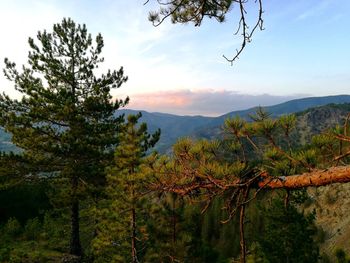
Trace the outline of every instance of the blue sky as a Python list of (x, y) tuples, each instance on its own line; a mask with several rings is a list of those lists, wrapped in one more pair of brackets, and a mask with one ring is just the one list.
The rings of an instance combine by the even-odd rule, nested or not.
[[(192, 24), (182, 25), (173, 25), (167, 22), (156, 28), (147, 20), (148, 12), (158, 8), (154, 0), (146, 6), (143, 5), (144, 0), (84, 0), (21, 0), (1, 0), (0, 5), (0, 32), (3, 37), (0, 43), (0, 61), (7, 57), (18, 64), (25, 63), (28, 51), (27, 38), (35, 36), (38, 30), (46, 29), (51, 30), (53, 24), (61, 21), (63, 17), (70, 17), (78, 23), (85, 23), (92, 35), (101, 32), (105, 40), (104, 56), (106, 60), (104, 68), (116, 69), (124, 65), (125, 72), (129, 77), (129, 81), (113, 94), (118, 97), (129, 95), (131, 99), (130, 108), (141, 109), (179, 114), (198, 114), (215, 116), (231, 111), (257, 105), (270, 105), (298, 97), (349, 94), (350, 78), (350, 0), (293, 0), (264, 0), (264, 31), (257, 31), (253, 39), (237, 62), (232, 66), (222, 58), (223, 53), (230, 57), (240, 45), (240, 36), (234, 36), (237, 24), (237, 8), (233, 8), (225, 23), (220, 24), (213, 20), (205, 20), (200, 28), (195, 28)], [(15, 96), (19, 96), (13, 90), (13, 85), (0, 76), (0, 90)], [(249, 16), (253, 16), (257, 10), (253, 0), (247, 8)]]

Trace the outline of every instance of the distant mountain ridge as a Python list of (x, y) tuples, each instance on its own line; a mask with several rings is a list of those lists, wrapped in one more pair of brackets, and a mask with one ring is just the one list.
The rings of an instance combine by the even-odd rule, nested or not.
[[(261, 106), (274, 117), (285, 114), (289, 114), (298, 112), (306, 110), (306, 109), (329, 104), (335, 104), (350, 103), (350, 95), (333, 95), (335, 96), (314, 97), (310, 97), (298, 99), (291, 100), (286, 102), (270, 106)], [(237, 111), (233, 111), (215, 118), (214, 122), (212, 124), (222, 123), (226, 118), (234, 116), (239, 116), (245, 118), (247, 118), (249, 114), (254, 113), (259, 106), (256, 106), (245, 110)]]
[(170, 147), (178, 138), (191, 135), (200, 127), (204, 127), (208, 125), (214, 118), (210, 117), (198, 116), (181, 116), (164, 113), (154, 112), (156, 113), (150, 113), (146, 111), (142, 111), (123, 109), (117, 111), (117, 115), (126, 114), (124, 115), (135, 114), (141, 112), (142, 116), (140, 121), (147, 123), (148, 128), (149, 132), (153, 132), (160, 128), (161, 130), (161, 137), (159, 141), (155, 148), (161, 152), (166, 152)]
[[(258, 106), (243, 110), (235, 111), (216, 117), (194, 116), (182, 116), (157, 112), (153, 113), (144, 111), (130, 110), (118, 110), (118, 114), (136, 114), (141, 111), (142, 115), (141, 121), (146, 122), (151, 132), (154, 131), (158, 128), (160, 128), (162, 132), (160, 140), (155, 148), (161, 152), (165, 152), (175, 143), (178, 138), (186, 136), (198, 138), (212, 138), (218, 135), (226, 118), (237, 116), (247, 119), (249, 119), (249, 114), (253, 113), (257, 110)], [(300, 99), (296, 99), (275, 105), (262, 107), (271, 114), (272, 117), (277, 117), (284, 114), (289, 114), (304, 111), (310, 108), (327, 105), (328, 104), (337, 104), (350, 103), (350, 95), (334, 95), (336, 96), (313, 97), (304, 98)]]
[[(142, 113), (141, 121), (147, 123), (150, 132), (153, 132), (159, 128), (162, 130), (160, 141), (156, 144), (156, 149), (161, 152), (167, 152), (176, 141), (178, 138), (186, 136), (197, 138), (212, 138), (216, 136), (220, 133), (222, 124), (223, 124), (225, 119), (229, 117), (239, 116), (248, 120), (250, 114), (255, 112), (258, 107), (253, 107), (246, 110), (234, 111), (228, 113), (217, 117), (193, 116), (182, 116), (171, 114), (155, 112), (151, 113), (146, 111), (140, 110), (121, 109), (116, 112), (117, 115), (126, 114), (124, 115)], [(262, 107), (270, 113), (271, 113), (272, 117), (276, 117), (280, 115), (294, 113), (306, 110), (310, 108), (327, 105), (328, 104), (337, 104), (350, 103), (350, 95), (338, 95), (334, 96), (312, 97), (292, 100), (277, 105)], [(4, 132), (3, 129), (0, 129), (0, 151), (8, 151), (17, 149), (10, 143), (10, 135)]]

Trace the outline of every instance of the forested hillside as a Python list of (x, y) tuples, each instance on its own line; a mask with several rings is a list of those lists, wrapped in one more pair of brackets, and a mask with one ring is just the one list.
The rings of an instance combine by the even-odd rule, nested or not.
[[(290, 102), (265, 109), (260, 107), (232, 115), (215, 118), (176, 116), (164, 114), (143, 114), (120, 110), (128, 104), (128, 98), (114, 101), (110, 91), (121, 87), (128, 79), (122, 67), (100, 74), (96, 70), (104, 60), (101, 53), (105, 43), (100, 33), (94, 38), (89, 34), (85, 25), (80, 25), (68, 18), (54, 25), (52, 31), (39, 31), (36, 39), (29, 38), (28, 64), (19, 69), (10, 59), (5, 59), (5, 75), (22, 95), (21, 99), (13, 99), (5, 93), (0, 95), (0, 122), (3, 139), (0, 166), (0, 262), (133, 262), (162, 262), (224, 263), (237, 262), (292, 263), (349, 262), (348, 247), (348, 219), (344, 201), (340, 204), (336, 198), (348, 198), (347, 185), (350, 181), (350, 141), (349, 104), (327, 104), (347, 101), (349, 96), (304, 99)], [(161, 135), (159, 126), (168, 142), (163, 142), (160, 146), (167, 155), (153, 151)], [(310, 189), (317, 186), (328, 187), (321, 191)], [(207, 127), (202, 135), (196, 128)], [(297, 110), (305, 110), (295, 114), (286, 114)], [(220, 121), (220, 133), (217, 126), (216, 120)], [(307, 109), (311, 105), (315, 105), (325, 105)], [(166, 143), (172, 144), (169, 151)]]
[[(345, 119), (349, 109), (348, 96), (332, 96), (330, 97), (310, 98), (293, 101), (269, 107), (262, 107), (268, 112), (272, 118), (276, 118), (284, 114), (296, 114), (298, 121), (298, 128), (296, 132), (299, 132), (301, 137), (305, 135), (309, 139), (314, 135), (327, 128), (329, 128), (333, 125), (341, 124), (338, 122)], [(245, 111), (234, 112), (224, 115), (207, 126), (198, 128), (193, 135), (194, 137), (212, 139), (222, 135), (222, 126), (225, 118), (238, 116), (251, 122), (249, 115), (253, 115), (258, 108), (253, 108)], [(307, 107), (311, 104), (314, 106)], [(328, 98), (330, 102), (326, 102)]]
[[(150, 132), (154, 132), (160, 128), (161, 132), (160, 140), (154, 148), (162, 153), (169, 152), (173, 144), (180, 138), (187, 136), (195, 138), (214, 138), (221, 135), (221, 128), (226, 118), (231, 117), (238, 116), (249, 120), (249, 114), (253, 114), (258, 107), (254, 107), (243, 111), (234, 111), (218, 117), (190, 116), (181, 116), (163, 113), (152, 113), (141, 110), (128, 110), (122, 109), (117, 111), (115, 115), (119, 116), (123, 114), (127, 116), (131, 114), (137, 114), (141, 112), (142, 116), (139, 121), (147, 123)], [(309, 137), (317, 132), (322, 131), (322, 127), (328, 127), (327, 123), (337, 124), (339, 119), (344, 117), (344, 111), (347, 111), (346, 103), (350, 103), (350, 95), (339, 95), (337, 96), (314, 97), (294, 100), (283, 103), (277, 105), (264, 107), (265, 110), (271, 114), (271, 117), (277, 117), (284, 114), (296, 113), (300, 115), (306, 110), (310, 108), (323, 106), (329, 104), (339, 104), (340, 115), (339, 117), (335, 111), (331, 119), (325, 118), (326, 123), (322, 122), (318, 126), (316, 121), (310, 123), (311, 129), (316, 129), (309, 134)], [(11, 144), (10, 135), (2, 130), (0, 130), (0, 150), (5, 151), (13, 151), (19, 150)], [(300, 129), (307, 129), (305, 126)]]
[[(238, 116), (243, 118), (249, 120), (249, 114), (254, 114), (258, 107), (258, 106), (246, 110), (238, 111), (233, 111), (218, 117), (188, 116), (181, 116), (159, 113), (152, 113), (141, 111), (143, 116), (140, 120), (146, 122), (149, 126), (150, 131), (154, 131), (159, 128), (161, 129), (162, 133), (156, 149), (162, 152), (167, 152), (179, 137), (188, 136), (195, 138), (208, 138), (206, 139), (216, 138), (220, 136), (225, 119), (232, 117)], [(266, 111), (270, 113), (272, 117), (277, 117), (286, 114), (290, 114), (304, 111), (310, 108), (322, 106), (329, 104), (343, 104), (350, 103), (350, 95), (339, 95), (335, 96), (313, 97), (293, 100), (276, 105), (263, 107)], [(139, 111), (125, 110), (121, 110), (119, 114), (123, 113), (127, 114), (136, 113)], [(316, 123), (312, 123), (311, 125), (315, 124), (314, 127), (316, 128)], [(346, 110), (346, 106), (342, 109)]]
[[(227, 220), (226, 213), (221, 209), (224, 205), (222, 198), (216, 198), (208, 209), (202, 214), (203, 204), (187, 203), (186, 198), (174, 195), (166, 195), (160, 199), (154, 196), (152, 202), (140, 199), (140, 210), (146, 207), (147, 211), (141, 212), (142, 217), (146, 216), (147, 221), (139, 222), (148, 236), (141, 239), (148, 252), (142, 257), (144, 262), (155, 262), (168, 253), (181, 260), (187, 257), (190, 262), (227, 262), (231, 258), (237, 258), (239, 254), (239, 219), (238, 215), (225, 224), (219, 222)], [(248, 248), (248, 262), (263, 262), (264, 252), (276, 250), (268, 242), (269, 235), (282, 235), (286, 233), (268, 232), (273, 230), (275, 224), (289, 224), (294, 235), (300, 235), (299, 239), (292, 238), (304, 246), (305, 252), (301, 252), (295, 247), (300, 253), (310, 253), (306, 251), (322, 255), (324, 260), (335, 260), (334, 251), (341, 248), (348, 253), (347, 239), (349, 230), (346, 213), (347, 202), (342, 201), (347, 197), (350, 190), (347, 185), (339, 186), (335, 185), (308, 191), (309, 195), (302, 193), (297, 194), (289, 201), (299, 210), (290, 210), (289, 214), (283, 215), (283, 202), (279, 199), (283, 192), (271, 195), (267, 192), (261, 194), (256, 202), (252, 202), (247, 208), (246, 216), (249, 223), (246, 227), (246, 240)], [(60, 198), (54, 184), (29, 182), (3, 190), (0, 198), (3, 223), (2, 233), (6, 237), (2, 246), (2, 259), (20, 257), (27, 257), (29, 262), (41, 261), (60, 262), (62, 257), (67, 257), (64, 252), (67, 244), (63, 237), (70, 227), (64, 223), (67, 211), (57, 207)], [(318, 134), (338, 125), (343, 125), (349, 110), (349, 104), (332, 104), (314, 108), (296, 114), (297, 118), (296, 127), (291, 137), (295, 139), (294, 144), (299, 145), (311, 141), (312, 134)], [(90, 205), (88, 200), (82, 211), (82, 241), (87, 247), (92, 237), (89, 233), (92, 227)], [(279, 251), (282, 256), (271, 257), (268, 262), (280, 262), (285, 252)], [(302, 255), (296, 262), (317, 262)], [(112, 212), (103, 211), (108, 217), (113, 216)], [(174, 239), (174, 234), (176, 239), (176, 247), (169, 241)], [(306, 229), (298, 228), (302, 221)], [(299, 214), (304, 208), (307, 213)], [(12, 200), (11, 205), (7, 204), (8, 199)], [(285, 221), (289, 216), (295, 219)], [(32, 253), (34, 242), (36, 252)], [(117, 201), (120, 197), (112, 195)], [(266, 202), (271, 205), (260, 205)], [(312, 214), (314, 210), (316, 213), (314, 218)], [(103, 251), (100, 244), (98, 250)], [(320, 253), (316, 252), (319, 245)], [(171, 228), (175, 226), (176, 232)]]

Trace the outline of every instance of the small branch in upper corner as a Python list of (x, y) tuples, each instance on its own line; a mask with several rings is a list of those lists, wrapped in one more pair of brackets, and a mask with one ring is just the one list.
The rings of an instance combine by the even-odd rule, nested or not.
[[(241, 54), (246, 47), (248, 43), (250, 43), (253, 35), (257, 29), (263, 30), (263, 12), (264, 14), (262, 0), (254, 0), (253, 6), (258, 10), (255, 22), (250, 29), (246, 19), (247, 11), (246, 5), (247, 6), (251, 0), (236, 0), (232, 1), (216, 0), (155, 0), (160, 6), (159, 11), (154, 11), (149, 13), (149, 19), (155, 27), (161, 25), (167, 18), (171, 18), (172, 23), (183, 23), (193, 22), (195, 26), (200, 26), (205, 17), (216, 19), (219, 22), (223, 22), (226, 14), (230, 11), (230, 7), (235, 4), (239, 5), (240, 15), (237, 29), (234, 35), (240, 34), (242, 36), (242, 40), (240, 48), (236, 49), (236, 54), (231, 58), (230, 58), (223, 54), (224, 59), (233, 65), (233, 63)], [(151, 0), (145, 0), (144, 5), (148, 4)]]
[(264, 22), (262, 18), (264, 11), (263, 12), (262, 0), (256, 0), (255, 3), (259, 1), (259, 12), (257, 20), (253, 28), (249, 33), (248, 31), (249, 27), (247, 23), (246, 22), (246, 15), (247, 13), (244, 6), (248, 1), (244, 0), (239, 0), (240, 10), (241, 17), (240, 18), (237, 31), (233, 34), (236, 35), (240, 32), (242, 32), (243, 40), (240, 48), (236, 50), (236, 54), (231, 58), (226, 57), (228, 56), (223, 55), (223, 56), (231, 65), (232, 66), (234, 61), (238, 59), (240, 55), (246, 46), (246, 45), (252, 41), (252, 36), (258, 27), (261, 31), (264, 30), (263, 26), (263, 22)]

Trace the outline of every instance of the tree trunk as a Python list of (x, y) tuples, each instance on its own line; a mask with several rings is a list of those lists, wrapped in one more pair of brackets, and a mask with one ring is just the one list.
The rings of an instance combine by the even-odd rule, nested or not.
[(288, 209), (290, 198), (290, 190), (288, 189), (287, 188), (286, 193), (284, 200), (284, 204), (286, 211)]
[(70, 250), (70, 254), (78, 256), (82, 256), (81, 242), (80, 244), (79, 216), (79, 201), (75, 199), (72, 203), (71, 208), (71, 231)]
[(246, 204), (245, 203), (249, 195), (249, 187), (247, 187), (247, 188), (242, 191), (244, 191), (243, 194), (242, 203), (240, 207), (240, 217), (239, 221), (240, 229), (240, 263), (246, 263), (246, 246), (244, 234), (244, 228), (245, 212), (245, 208)]
[(136, 263), (138, 262), (137, 258), (136, 241), (136, 212), (134, 206), (132, 209), (131, 221), (132, 229), (132, 263)]
[(79, 201), (77, 197), (78, 179), (77, 177), (73, 177), (72, 180), (72, 193), (71, 216), (71, 229), (70, 250), (70, 254), (74, 255), (79, 257), (82, 256), (82, 250), (80, 240), (80, 231), (79, 222), (80, 218), (79, 217)]
[[(261, 174), (258, 182), (252, 183), (251, 188), (280, 189), (278, 188), (289, 189), (299, 189), (307, 187), (316, 187), (328, 185), (336, 183), (345, 183), (350, 182), (350, 165), (346, 166), (332, 167), (324, 170), (316, 169), (310, 172), (294, 175), (273, 177), (266, 172)], [(231, 181), (216, 179), (212, 178), (208, 178), (208, 180), (204, 180), (200, 182), (193, 182), (186, 185), (158, 185), (149, 187), (152, 190), (176, 193), (183, 196), (187, 194), (198, 190), (199, 189), (212, 189), (219, 188), (222, 190), (233, 188), (240, 188), (243, 186), (240, 178), (235, 178)]]
[(173, 255), (175, 251), (176, 235), (176, 215), (175, 211), (176, 203), (176, 195), (172, 194), (172, 203), (173, 201), (172, 208), (172, 233), (173, 249)]
[(262, 177), (265, 178), (258, 183), (259, 187), (263, 187), (273, 189), (281, 188), (288, 189), (299, 189), (311, 186), (312, 187), (324, 186), (335, 183), (345, 183), (350, 182), (350, 166), (341, 166), (337, 167), (332, 167), (328, 169), (322, 170), (316, 170), (298, 175), (284, 176), (276, 177), (272, 177), (266, 174)]

